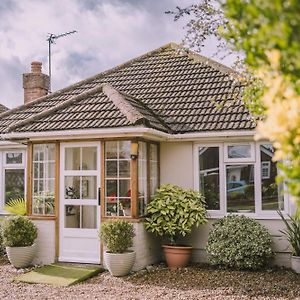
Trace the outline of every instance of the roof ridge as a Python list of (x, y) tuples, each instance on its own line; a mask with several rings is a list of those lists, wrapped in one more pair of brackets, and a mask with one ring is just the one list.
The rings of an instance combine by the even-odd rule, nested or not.
[(132, 106), (130, 102), (125, 99), (122, 94), (111, 85), (106, 83), (107, 84), (102, 84), (102, 90), (103, 92), (113, 103), (121, 112), (127, 119), (129, 121), (134, 124), (138, 121), (145, 119), (145, 118), (136, 108)]
[(161, 125), (167, 129), (172, 132), (174, 132), (172, 128), (164, 122), (162, 118), (159, 116), (141, 100), (127, 93), (119, 91), (120, 94), (130, 97), (134, 100), (138, 102), (145, 109), (154, 117), (158, 120)]
[(52, 107), (46, 110), (44, 110), (30, 117), (20, 121), (12, 124), (7, 128), (6, 132), (8, 132), (17, 128), (18, 127), (25, 125), (32, 122), (49, 115), (54, 112), (58, 110), (62, 109), (70, 105), (71, 104), (81, 100), (94, 94), (100, 91), (102, 91), (102, 85), (97, 85), (97, 86), (89, 90), (76, 95)]

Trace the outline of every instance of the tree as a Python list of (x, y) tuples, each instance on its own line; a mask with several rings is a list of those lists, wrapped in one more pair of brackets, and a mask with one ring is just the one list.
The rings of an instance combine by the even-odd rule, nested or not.
[(287, 163), (280, 165), (290, 193), (300, 205), (300, 64), (300, 1), (296, 0), (226, 0), (217, 3), (207, 0), (202, 0), (197, 4), (184, 8), (177, 7), (176, 12), (168, 12), (174, 15), (175, 20), (185, 16), (189, 17), (186, 27), (187, 29), (184, 41), (187, 46), (199, 50), (208, 36), (212, 35), (216, 36), (220, 48), (243, 54), (244, 79), (250, 82), (244, 92), (244, 100), (253, 114), (259, 118), (257, 129), (257, 138), (267, 138), (273, 143), (276, 150), (275, 157), (276, 161), (283, 161)]

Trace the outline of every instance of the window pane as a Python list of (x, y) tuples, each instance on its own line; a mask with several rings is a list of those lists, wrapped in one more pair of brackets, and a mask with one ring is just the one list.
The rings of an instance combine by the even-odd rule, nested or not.
[(274, 153), (274, 148), (270, 145), (266, 144), (260, 146), (261, 161), (261, 177), (262, 183), (261, 181), (262, 201), (262, 210), (284, 210), (284, 206), (283, 191), (282, 184), (278, 185), (276, 182), (277, 170), (277, 165), (272, 160)]
[(199, 187), (200, 191), (205, 197), (207, 209), (214, 210), (220, 210), (220, 185), (219, 178), (220, 180), (219, 173), (219, 147), (203, 147), (199, 149), (199, 172), (200, 170), (199, 178), (200, 182), (199, 183)]
[(106, 177), (109, 178), (116, 178), (117, 176), (117, 167), (118, 163), (115, 159), (115, 161), (107, 161), (106, 164)]
[(122, 178), (130, 178), (130, 161), (126, 161), (128, 160), (124, 161), (119, 161), (119, 177)]
[(118, 142), (106, 142), (105, 145), (106, 159), (117, 159), (118, 155)]
[(124, 216), (131, 216), (131, 199), (129, 198), (127, 199), (120, 199), (119, 204), (119, 215)]
[(119, 180), (119, 197), (131, 197), (130, 180)]
[(10, 153), (6, 153), (6, 164), (22, 164), (22, 157), (23, 157), (22, 153), (18, 153), (12, 152)]
[(23, 198), (24, 198), (24, 169), (6, 169), (5, 172), (5, 203), (12, 199)]
[(146, 207), (148, 198), (147, 191), (147, 146), (145, 142), (139, 142), (138, 155), (138, 190), (139, 188), (138, 195), (138, 207), (139, 215), (141, 216), (145, 214)]
[(233, 146), (228, 146), (228, 158), (250, 158), (251, 156), (251, 146), (249, 145), (231, 145)]
[(227, 195), (227, 212), (235, 212), (246, 213), (255, 212), (254, 189), (254, 165), (251, 164), (247, 165), (226, 165)]
[(150, 144), (150, 154), (149, 152), (150, 160), (150, 197), (153, 196), (158, 186), (158, 148), (156, 144)]
[(119, 159), (130, 159), (130, 150), (131, 142), (129, 141), (120, 141), (119, 144)]
[(65, 170), (80, 170), (80, 147), (73, 147), (71, 148), (65, 148)]
[(82, 150), (82, 170), (97, 170), (97, 147), (83, 147)]

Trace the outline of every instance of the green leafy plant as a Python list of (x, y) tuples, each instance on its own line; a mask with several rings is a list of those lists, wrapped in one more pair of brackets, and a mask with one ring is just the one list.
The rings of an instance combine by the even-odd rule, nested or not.
[(165, 236), (169, 238), (171, 245), (176, 245), (179, 236), (185, 236), (190, 233), (191, 233), (193, 226), (198, 226), (207, 222), (206, 216), (205, 201), (203, 196), (198, 192), (191, 190), (187, 190), (177, 186), (169, 184), (161, 186), (156, 192), (152, 200), (147, 206), (147, 217), (145, 221), (145, 226), (148, 231), (161, 236)]
[(209, 262), (213, 265), (229, 268), (238, 269), (246, 269), (253, 270), (265, 267), (274, 254), (271, 247), (272, 241), (270, 234), (267, 229), (254, 219), (243, 216), (233, 215), (229, 215), (219, 220), (213, 224), (213, 229), (210, 231), (206, 250), (208, 254)]
[(33, 245), (34, 242), (37, 237), (37, 228), (33, 222), (27, 218), (23, 216), (14, 216), (8, 217), (2, 222), (1, 228), (1, 232), (3, 240), (3, 245), (10, 247), (24, 247)]
[(5, 251), (5, 246), (3, 244), (3, 240), (1, 232), (2, 221), (0, 218), (0, 256), (4, 255)]
[(283, 221), (286, 227), (285, 231), (284, 229), (279, 231), (284, 234), (289, 242), (292, 248), (292, 254), (295, 256), (300, 256), (300, 216), (299, 212), (297, 213), (293, 216), (288, 215), (289, 220), (286, 220), (283, 215), (281, 211), (277, 211)]
[(99, 236), (102, 241), (107, 248), (109, 252), (114, 253), (122, 253), (126, 251), (130, 247), (133, 245), (133, 239), (135, 235), (134, 231), (133, 224), (130, 223), (124, 220), (111, 220), (113, 221), (108, 221), (101, 224)]
[(13, 214), (25, 216), (23, 215), (26, 215), (26, 200), (23, 198), (18, 198), (16, 199), (12, 199), (7, 202), (4, 207), (4, 211), (5, 210)]

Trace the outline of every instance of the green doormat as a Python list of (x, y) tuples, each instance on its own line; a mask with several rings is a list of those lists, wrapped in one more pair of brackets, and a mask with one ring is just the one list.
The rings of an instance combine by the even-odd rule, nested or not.
[(59, 286), (67, 286), (72, 285), (76, 283), (81, 282), (103, 271), (102, 267), (94, 266), (79, 266), (59, 264), (53, 264), (37, 268), (30, 272), (21, 275), (16, 277), (14, 281), (30, 283), (37, 283), (54, 285)]

